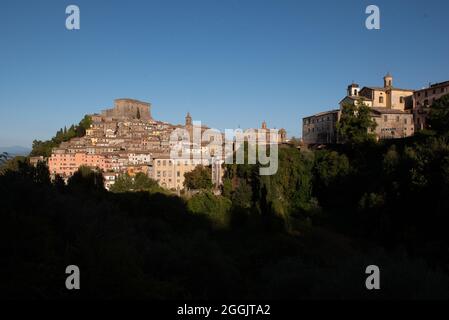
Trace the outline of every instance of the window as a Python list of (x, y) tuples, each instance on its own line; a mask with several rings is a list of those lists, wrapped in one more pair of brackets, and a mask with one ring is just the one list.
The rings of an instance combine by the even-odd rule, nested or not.
[(404, 122), (404, 124), (407, 124), (407, 119), (405, 117)]
[(379, 103), (383, 104), (384, 100), (384, 98), (383, 97), (379, 97)]
[(400, 117), (398, 115), (396, 118), (396, 122), (399, 122), (400, 121)]
[(445, 89), (446, 88), (441, 88), (441, 93), (444, 93)]
[(384, 122), (387, 122), (388, 120), (388, 116), (386, 115), (384, 115)]

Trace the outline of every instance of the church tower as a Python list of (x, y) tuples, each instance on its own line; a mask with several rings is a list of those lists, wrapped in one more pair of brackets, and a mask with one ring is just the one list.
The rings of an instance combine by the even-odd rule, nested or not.
[(386, 73), (388, 74), (384, 77), (384, 86), (385, 88), (392, 87), (393, 85), (393, 78), (391, 74), (390, 73)]
[(185, 126), (187, 127), (191, 127), (192, 125), (192, 117), (191, 117), (189, 112), (188, 112), (185, 118)]
[(262, 129), (266, 129), (265, 130), (267, 129), (267, 124), (264, 120), (262, 123)]
[(354, 83), (352, 83), (352, 84), (348, 86), (347, 91), (347, 96), (358, 96), (359, 94), (360, 89), (358, 84)]

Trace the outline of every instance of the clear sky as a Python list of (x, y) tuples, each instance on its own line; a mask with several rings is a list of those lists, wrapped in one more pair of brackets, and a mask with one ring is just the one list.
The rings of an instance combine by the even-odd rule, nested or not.
[[(421, 88), (430, 82), (449, 80), (449, 0), (412, 1), (408, 0), (342, 0), (316, 1), (220, 0), (103, 1), (97, 0), (39, 1), (1, 0), (0, 5), (0, 146), (20, 145), (31, 146), (32, 139), (49, 139), (59, 128), (79, 121), (84, 114), (97, 112), (112, 105), (114, 98), (128, 97), (151, 102), (153, 118), (181, 124), (188, 110), (193, 118), (215, 128), (259, 127), (264, 119), (270, 127), (286, 128), (289, 136), (301, 136), (301, 117), (336, 107), (345, 94), (345, 88), (353, 80), (361, 85), (381, 85), (384, 74), (391, 71), (397, 87)], [(81, 30), (70, 31), (65, 28), (65, 7), (70, 4), (78, 5), (81, 12)], [(370, 4), (379, 5), (381, 12), (381, 30), (366, 30), (365, 25), (365, 9)]]

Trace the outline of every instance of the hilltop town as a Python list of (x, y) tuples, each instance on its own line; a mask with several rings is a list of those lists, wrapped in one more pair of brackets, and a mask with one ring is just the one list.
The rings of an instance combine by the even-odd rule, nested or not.
[[(192, 138), (194, 129), (198, 129), (202, 133), (210, 127), (194, 123), (190, 114), (186, 114), (184, 125), (176, 125), (153, 119), (151, 112), (151, 104), (133, 99), (116, 99), (112, 108), (88, 116), (90, 123), (83, 136), (71, 138), (52, 149), (51, 155), (46, 160), (43, 156), (33, 157), (29, 160), (34, 164), (40, 161), (47, 161), (52, 178), (58, 175), (66, 181), (71, 176), (82, 166), (100, 169), (105, 179), (105, 186), (108, 190), (115, 182), (119, 175), (126, 174), (133, 176), (140, 172), (157, 181), (161, 187), (175, 191), (184, 190), (184, 174), (193, 170), (199, 165), (211, 165), (211, 179), (214, 186), (218, 188), (221, 183), (223, 172), (222, 168), (223, 160), (199, 159), (190, 159), (174, 160), (170, 155), (172, 144), (169, 139), (176, 129), (185, 129)], [(286, 139), (285, 129), (280, 129), (280, 142)], [(268, 130), (267, 125), (265, 121), (260, 129)], [(199, 146), (200, 153), (206, 147), (204, 143)], [(223, 143), (218, 146), (224, 148), (224, 135), (221, 133)], [(186, 148), (191, 147), (194, 142), (190, 141)]]
[(371, 86), (367, 86), (360, 88), (359, 84), (353, 83), (347, 87), (347, 94), (339, 103), (339, 108), (332, 110), (323, 112), (303, 118), (302, 126), (304, 143), (311, 146), (331, 144), (339, 142), (337, 131), (337, 124), (340, 120), (344, 106), (349, 105), (359, 106), (363, 104), (369, 107), (372, 119), (376, 122), (376, 127), (372, 133), (376, 136), (377, 140), (386, 139), (395, 139), (408, 137), (412, 136), (416, 132), (425, 128), (426, 124), (427, 115), (433, 103), (442, 96), (449, 93), (449, 81), (432, 84), (427, 88), (417, 90), (400, 88), (394, 86), (393, 81), (393, 77), (389, 72), (384, 78), (384, 83), (382, 87)]
[[(74, 137), (62, 142), (58, 146), (53, 148), (49, 157), (31, 157), (30, 162), (35, 164), (39, 161), (47, 161), (52, 179), (58, 175), (66, 181), (82, 166), (99, 169), (103, 173), (106, 188), (110, 189), (120, 175), (127, 174), (132, 177), (140, 172), (157, 181), (161, 187), (178, 192), (184, 188), (185, 174), (192, 171), (199, 165), (211, 166), (211, 182), (217, 190), (221, 186), (223, 174), (223, 158), (193, 159), (173, 159), (170, 153), (174, 144), (170, 138), (177, 129), (187, 130), (191, 139), (196, 128), (202, 133), (211, 128), (193, 122), (191, 115), (187, 113), (184, 124), (173, 124), (153, 119), (151, 112), (151, 104), (136, 99), (115, 99), (113, 107), (87, 116), (90, 122), (83, 135)], [(363, 105), (369, 108), (370, 116), (375, 123), (375, 127), (371, 132), (377, 140), (406, 138), (425, 128), (428, 113), (433, 103), (438, 99), (449, 92), (449, 81), (433, 84), (426, 88), (418, 90), (400, 88), (393, 86), (393, 76), (386, 74), (383, 87), (367, 86), (361, 88), (357, 83), (351, 83), (347, 88), (347, 95), (340, 100), (338, 109), (323, 112), (303, 118), (302, 128), (303, 132), (301, 144), (310, 147), (340, 143), (337, 128), (344, 108), (349, 105), (358, 106)], [(278, 144), (287, 142), (286, 130), (280, 128), (278, 140), (273, 142)], [(202, 153), (207, 146), (202, 140), (197, 147)], [(217, 146), (224, 152), (224, 134), (220, 133), (223, 141)], [(269, 130), (264, 120), (260, 129)], [(190, 140), (185, 147), (191, 148), (194, 142)]]

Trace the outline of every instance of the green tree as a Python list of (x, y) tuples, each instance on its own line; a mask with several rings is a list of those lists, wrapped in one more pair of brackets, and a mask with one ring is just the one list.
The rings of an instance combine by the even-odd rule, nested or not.
[(5, 157), (3, 162), (0, 168), (0, 172), (3, 171), (19, 171), (20, 165), (27, 162), (27, 158), (23, 156), (15, 156), (15, 157), (8, 159), (10, 158)]
[(198, 190), (203, 189), (207, 190), (212, 188), (213, 186), (211, 178), (211, 168), (201, 165), (197, 165), (195, 169), (190, 172), (184, 174), (185, 179), (184, 181), (184, 185), (187, 189), (191, 189)]
[(224, 197), (220, 196), (216, 196), (209, 191), (205, 191), (194, 195), (193, 197), (189, 199), (187, 203), (187, 207), (189, 211), (195, 214), (201, 214), (205, 215), (216, 225), (222, 227), (228, 226), (230, 220), (230, 215), (231, 201)]
[(34, 140), (32, 144), (32, 150), (29, 156), (41, 156), (48, 157), (51, 155), (52, 149), (58, 146), (63, 142), (68, 141), (75, 137), (81, 137), (85, 135), (86, 131), (90, 126), (92, 122), (91, 117), (87, 115), (82, 119), (77, 126), (73, 125), (70, 126), (68, 130), (66, 126), (57, 131), (55, 135), (52, 139), (44, 141), (38, 140)]
[(49, 169), (46, 163), (42, 161), (39, 161), (34, 169), (34, 179), (35, 183), (40, 184), (49, 185), (51, 184), (50, 175)]
[(83, 119), (81, 120), (76, 128), (76, 135), (79, 137), (81, 137), (85, 135), (86, 134), (86, 130), (89, 129), (92, 123), (92, 120), (90, 116), (89, 115), (85, 115)]
[(159, 189), (159, 186), (157, 182), (153, 179), (152, 179), (145, 174), (141, 172), (138, 172), (134, 178), (133, 185), (133, 189), (137, 191), (153, 191)]
[(375, 136), (372, 132), (376, 129), (377, 123), (372, 118), (370, 108), (361, 101), (354, 104), (344, 104), (342, 108), (340, 120), (337, 126), (337, 131), (340, 142), (352, 144), (358, 144), (375, 140)]
[(253, 194), (251, 186), (244, 180), (242, 179), (237, 187), (232, 194), (232, 200), (233, 206), (238, 207), (236, 208), (248, 209), (252, 207), (252, 202)]
[(163, 192), (163, 189), (159, 186), (157, 182), (149, 177), (145, 174), (140, 172), (141, 173), (137, 173), (135, 177), (132, 177), (127, 174), (123, 174), (118, 177), (115, 183), (111, 186), (110, 191), (116, 193), (120, 193), (136, 191), (147, 191), (151, 193)]
[(121, 193), (126, 192), (133, 191), (134, 184), (132, 179), (127, 173), (125, 174), (119, 175), (117, 179), (113, 185), (111, 186), (110, 191), (116, 193)]
[(313, 187), (314, 195), (318, 198), (320, 205), (325, 207), (327, 209), (338, 208), (347, 203), (347, 196), (351, 196), (352, 192), (348, 192), (347, 193), (351, 169), (350, 163), (348, 157), (344, 154), (340, 154), (335, 151), (321, 150), (315, 152), (315, 157), (312, 171), (313, 175)]
[(85, 193), (94, 192), (98, 192), (105, 191), (104, 184), (104, 178), (101, 172), (97, 170), (93, 170), (85, 166), (81, 166), (68, 180), (67, 188), (71, 191), (80, 192), (87, 192)]
[(449, 131), (449, 94), (447, 94), (438, 99), (433, 103), (429, 113), (428, 122), (430, 129), (441, 135), (448, 135)]

